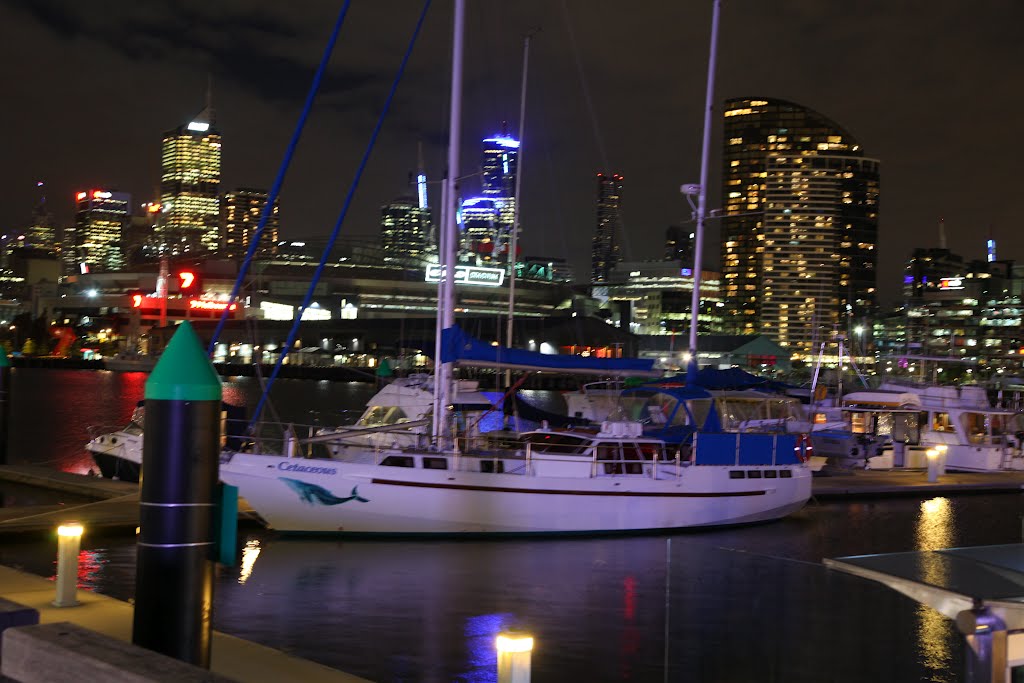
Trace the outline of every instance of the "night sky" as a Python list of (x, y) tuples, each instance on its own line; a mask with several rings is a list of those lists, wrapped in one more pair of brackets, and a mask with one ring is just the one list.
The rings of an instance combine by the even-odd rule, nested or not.
[[(27, 225), (40, 179), (59, 223), (71, 221), (73, 191), (94, 186), (131, 192), (137, 205), (157, 194), (161, 134), (187, 121), (203, 107), (208, 74), (213, 78), (215, 107), (224, 145), (223, 188), (270, 187), (341, 2), (234, 0), (128, 1), (0, 0), (1, 129), (0, 227)], [(903, 2), (880, 0), (841, 3), (816, 0), (724, 0), (716, 100), (749, 95), (784, 98), (816, 110), (843, 125), (882, 166), (879, 287), (888, 294), (900, 285), (900, 265), (914, 246), (938, 246), (938, 220), (945, 217), (949, 248), (969, 258), (982, 258), (988, 231), (998, 240), (1000, 258), (1021, 258), (1024, 241), (1017, 223), (1024, 96), (1018, 83), (1024, 4), (1010, 0)], [(539, 27), (531, 51), (523, 168), (523, 253), (569, 258), (581, 278), (589, 276), (590, 241), (595, 225), (595, 172), (605, 169), (625, 175), (623, 255), (628, 259), (661, 258), (665, 227), (688, 219), (690, 210), (677, 188), (698, 179), (711, 1), (626, 3), (601, 0), (472, 0), (468, 2), (462, 174), (479, 171), (481, 138), (498, 132), (504, 120), (517, 132), (523, 35)], [(302, 238), (329, 234), (422, 6), (415, 1), (354, 1), (327, 78), (281, 196), (283, 238)], [(380, 205), (404, 193), (422, 140), (430, 180), (439, 180), (445, 154), (452, 2), (436, 0), (343, 229), (343, 237), (376, 237)], [(720, 128), (715, 126), (709, 208), (719, 207)], [(710, 267), (718, 264), (718, 232), (711, 224), (705, 254)], [(465, 196), (477, 193), (477, 181), (468, 179)]]

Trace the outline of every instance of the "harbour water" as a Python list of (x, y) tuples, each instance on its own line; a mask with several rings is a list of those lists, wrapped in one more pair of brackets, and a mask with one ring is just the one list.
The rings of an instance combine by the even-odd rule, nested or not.
[[(495, 681), (494, 635), (506, 626), (528, 629), (537, 639), (533, 663), (535, 681), (960, 681), (962, 665), (960, 643), (951, 624), (935, 612), (876, 584), (823, 568), (822, 557), (1021, 541), (1022, 500), (1019, 494), (810, 504), (797, 515), (774, 523), (733, 529), (643, 537), (525, 541), (364, 541), (288, 538), (269, 532), (246, 532), (238, 566), (219, 569), (215, 597), (214, 628), (377, 681)], [(123, 424), (143, 391), (145, 374), (20, 369), (15, 374), (11, 462), (44, 463), (69, 471), (86, 472), (92, 465), (82, 449), (89, 424)], [(134, 589), (134, 538), (87, 536), (83, 543), (82, 586), (128, 600)], [(310, 422), (310, 410), (358, 408), (375, 389), (369, 385), (283, 380), (276, 383), (273, 404), (283, 420)], [(0, 562), (46, 576), (53, 575), (55, 548), (50, 542), (6, 539), (0, 547)], [(253, 405), (260, 392), (255, 379), (237, 378), (225, 386), (226, 399)], [(43, 494), (3, 485), (4, 505), (55, 502)]]

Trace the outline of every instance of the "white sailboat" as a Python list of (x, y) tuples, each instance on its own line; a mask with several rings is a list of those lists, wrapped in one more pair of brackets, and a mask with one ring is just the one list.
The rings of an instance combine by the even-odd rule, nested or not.
[[(474, 431), (473, 412), (458, 404), (451, 375), (455, 362), (508, 367), (551, 362), (520, 351), (476, 347), (454, 328), (452, 268), (448, 268), (440, 296), (442, 334), (437, 335), (437, 391), (427, 440), (365, 443), (355, 434), (324, 434), (313, 438), (329, 445), (327, 458), (289, 457), (309, 450), (300, 446), (281, 453), (226, 451), (221, 461), (221, 478), (234, 487), (272, 527), (281, 531), (370, 534), (457, 534), (616, 533), (740, 524), (776, 519), (800, 509), (811, 496), (811, 472), (804, 462), (804, 447), (795, 435), (764, 433), (722, 433), (706, 392), (678, 396), (671, 418), (687, 421), (694, 438), (685, 445), (645, 436), (640, 421), (606, 421), (595, 431), (538, 429), (502, 443)], [(455, 0), (455, 48), (453, 52), (453, 94), (444, 242), (445, 264), (454, 265), (455, 228), (453, 178), (457, 176), (460, 102), (464, 0)], [(702, 427), (713, 425), (718, 431), (702, 432)], [(715, 27), (720, 7), (715, 1)]]

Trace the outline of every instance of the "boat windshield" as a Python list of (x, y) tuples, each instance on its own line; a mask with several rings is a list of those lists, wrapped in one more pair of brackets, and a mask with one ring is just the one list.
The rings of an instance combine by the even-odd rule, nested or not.
[(395, 406), (372, 406), (362, 416), (356, 424), (365, 427), (372, 427), (395, 424), (408, 421), (409, 418), (401, 407)]
[(728, 431), (751, 427), (767, 423), (781, 423), (789, 419), (797, 419), (799, 415), (798, 401), (791, 398), (771, 397), (733, 396), (721, 396), (716, 399), (723, 430)]
[(137, 406), (134, 410), (130, 419), (129, 424), (125, 427), (124, 432), (132, 434), (142, 434), (143, 432), (145, 410), (144, 406)]
[(565, 455), (580, 455), (585, 453), (591, 443), (590, 439), (568, 434), (546, 432), (525, 435), (524, 439), (531, 447), (532, 452)]

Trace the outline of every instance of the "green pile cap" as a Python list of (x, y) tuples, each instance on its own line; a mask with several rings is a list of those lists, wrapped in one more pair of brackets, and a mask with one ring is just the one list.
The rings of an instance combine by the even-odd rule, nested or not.
[(222, 400), (222, 382), (217, 374), (192, 326), (188, 321), (184, 321), (179, 326), (145, 383), (144, 399), (186, 401)]

